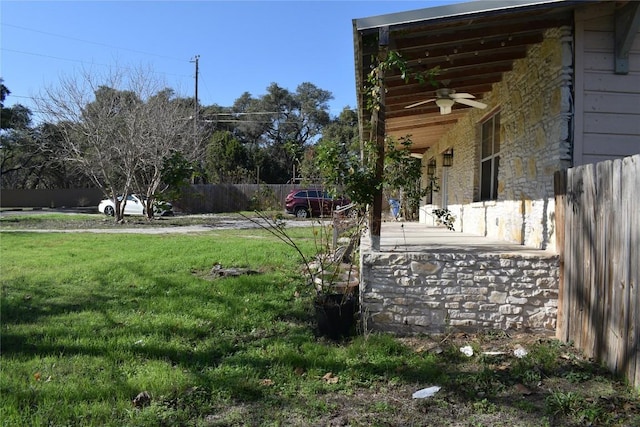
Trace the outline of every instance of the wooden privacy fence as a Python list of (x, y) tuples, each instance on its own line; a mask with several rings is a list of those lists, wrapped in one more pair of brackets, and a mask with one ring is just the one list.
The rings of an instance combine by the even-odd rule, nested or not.
[(80, 189), (2, 189), (0, 196), (0, 207), (5, 208), (41, 208), (84, 207), (93, 207), (97, 208), (99, 202), (104, 197), (103, 193), (100, 189), (92, 188), (84, 188)]
[[(233, 212), (256, 209), (268, 209), (283, 210), (285, 198), (289, 191), (300, 186), (289, 184), (204, 184), (188, 186), (179, 200), (171, 200), (174, 204), (177, 211), (188, 213), (212, 213)], [(105, 197), (101, 189), (91, 188), (85, 189), (69, 189), (23, 190), (3, 189), (0, 196), (0, 207), (4, 208), (29, 207), (49, 208), (72, 207), (93, 207), (97, 210), (98, 202)]]
[(622, 159), (581, 166), (556, 173), (555, 180), (557, 238), (561, 257), (560, 288), (558, 307), (558, 339), (571, 341), (588, 356), (603, 363), (613, 372), (625, 376), (633, 386), (640, 387), (640, 294), (638, 290), (640, 279), (640, 154)]
[(185, 190), (179, 200), (174, 202), (175, 208), (186, 213), (215, 213), (243, 211), (256, 209), (265, 210), (273, 209), (284, 210), (284, 201), (287, 194), (297, 186), (288, 184), (203, 184), (201, 185), (192, 185)]

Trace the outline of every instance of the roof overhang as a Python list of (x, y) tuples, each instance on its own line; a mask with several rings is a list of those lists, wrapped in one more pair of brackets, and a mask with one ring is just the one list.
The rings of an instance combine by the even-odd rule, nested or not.
[[(504, 73), (512, 70), (514, 61), (526, 57), (529, 46), (542, 42), (544, 32), (549, 28), (573, 25), (573, 9), (585, 1), (523, 1), (507, 0), (503, 1), (475, 1), (353, 20), (358, 103), (361, 126), (369, 117), (364, 96), (364, 86), (379, 49), (379, 33), (388, 34), (388, 48), (401, 54), (412, 72), (425, 72), (438, 66), (439, 70), (436, 80), (457, 91), (470, 93), (478, 100), (482, 100), (502, 78)], [(471, 107), (456, 103), (451, 113), (443, 116), (434, 101), (410, 109), (406, 106), (434, 97), (435, 87), (430, 84), (413, 81), (405, 82), (397, 70), (389, 70), (385, 77), (386, 92), (384, 101), (386, 135), (398, 138), (411, 135), (413, 151), (422, 153), (435, 144)]]

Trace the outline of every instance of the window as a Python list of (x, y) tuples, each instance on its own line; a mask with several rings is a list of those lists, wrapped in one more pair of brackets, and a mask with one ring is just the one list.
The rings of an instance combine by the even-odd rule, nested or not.
[(481, 124), (481, 147), (480, 170), (480, 200), (497, 200), (498, 185), (498, 174), (500, 159), (500, 116), (499, 112)]
[(433, 202), (434, 185), (436, 185), (436, 180), (435, 176), (436, 172), (436, 160), (433, 156), (429, 161), (427, 165), (427, 186), (426, 201), (425, 199), (426, 204), (432, 204)]

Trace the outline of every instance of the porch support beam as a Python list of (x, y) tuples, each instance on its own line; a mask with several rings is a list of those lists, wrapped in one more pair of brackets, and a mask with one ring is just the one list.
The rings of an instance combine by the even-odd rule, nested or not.
[[(370, 222), (371, 229), (370, 233), (372, 250), (376, 251), (380, 251), (380, 237), (382, 220), (383, 180), (384, 161), (385, 151), (386, 115), (384, 81), (384, 70), (382, 66), (376, 83), (379, 85), (378, 92), (380, 97), (379, 101), (378, 108), (373, 108), (371, 120), (372, 129), (375, 140), (375, 149), (376, 153), (375, 166), (375, 181), (378, 185), (374, 188)], [(378, 41), (378, 64), (386, 61), (388, 53), (389, 35), (389, 26), (379, 28)]]
[(633, 41), (637, 34), (640, 27), (640, 2), (630, 2), (615, 12), (615, 57), (614, 70), (615, 74), (628, 74), (629, 70), (629, 54)]

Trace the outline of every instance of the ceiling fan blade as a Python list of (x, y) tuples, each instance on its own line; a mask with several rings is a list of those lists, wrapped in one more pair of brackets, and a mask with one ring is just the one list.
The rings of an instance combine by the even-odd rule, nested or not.
[(437, 99), (433, 98), (435, 99), (430, 99), (418, 102), (404, 107), (406, 109), (411, 108), (424, 104), (435, 101)]
[(462, 98), (458, 99), (455, 99), (455, 103), (456, 102), (473, 107), (477, 108), (484, 109), (488, 106), (487, 105), (478, 101), (471, 100)]
[(448, 95), (453, 99), (459, 99), (463, 98), (466, 99), (471, 98), (475, 98), (475, 96), (471, 94), (467, 93), (455, 93)]

